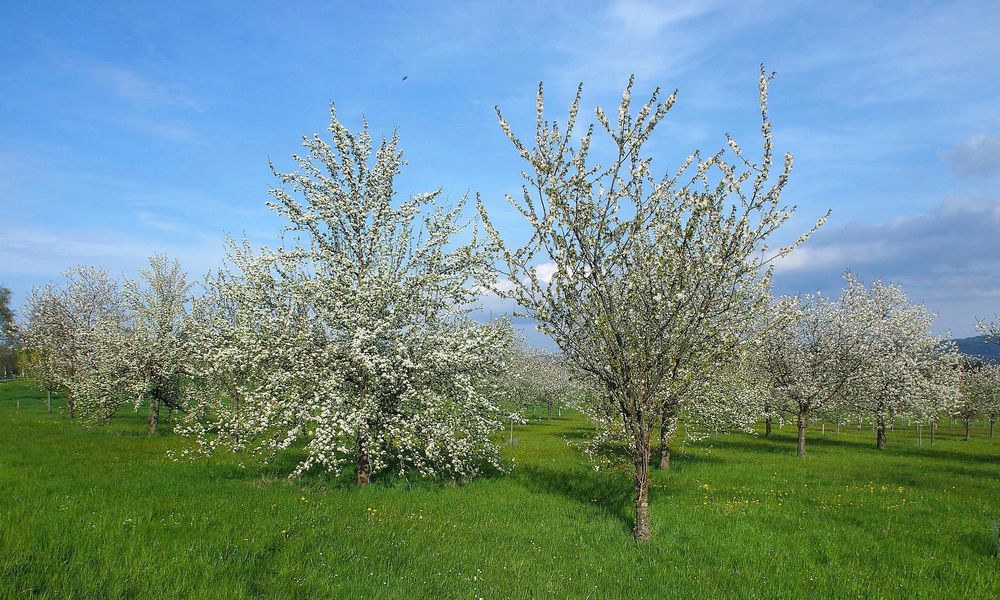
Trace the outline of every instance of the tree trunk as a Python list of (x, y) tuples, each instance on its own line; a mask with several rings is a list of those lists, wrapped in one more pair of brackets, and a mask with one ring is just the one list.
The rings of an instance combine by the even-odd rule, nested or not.
[(365, 486), (370, 482), (371, 472), (371, 466), (369, 453), (364, 436), (359, 434), (357, 446), (356, 486)]
[(991, 418), (989, 421), (989, 436), (991, 439), (994, 437), (995, 429), (995, 418)]
[(965, 421), (965, 441), (969, 441), (970, 440), (971, 428), (971, 421), (967, 418)]
[(648, 507), (649, 502), (648, 495), (648, 471), (650, 455), (650, 446), (648, 438), (645, 443), (639, 442), (639, 447), (634, 449), (635, 475), (634, 479), (635, 491), (635, 510), (636, 514), (635, 521), (634, 536), (637, 541), (647, 541), (651, 537)]
[(858, 418), (858, 422), (857, 431), (860, 433), (862, 431), (863, 425), (863, 419), (861, 415), (859, 415)]
[(150, 411), (149, 434), (154, 436), (157, 432), (158, 426), (160, 402), (157, 394), (154, 393), (150, 395)]
[(767, 416), (765, 420), (765, 437), (770, 437), (772, 432), (772, 424), (771, 417)]
[(930, 444), (933, 445), (935, 441), (936, 437), (937, 425), (937, 421), (936, 419), (931, 422), (931, 431)]
[(661, 442), (659, 465), (659, 469), (664, 470), (669, 470), (670, 466), (670, 453), (669, 446), (668, 442)]
[(886, 423), (884, 417), (880, 416), (877, 418), (876, 437), (876, 449), (885, 449), (886, 445)]
[(922, 425), (921, 423), (917, 423), (916, 427), (917, 431), (917, 442), (918, 446), (922, 446)]
[(74, 401), (71, 394), (66, 394), (66, 410), (68, 418), (74, 418)]
[(51, 413), (52, 409), (51, 398), (51, 391), (47, 389), (47, 398), (46, 400), (47, 412)]
[(797, 421), (798, 430), (797, 455), (800, 458), (804, 457), (806, 444), (806, 432), (808, 415), (806, 409), (800, 409)]
[(669, 444), (674, 426), (678, 417), (669, 417), (665, 415), (661, 418), (660, 435), (659, 461), (658, 468), (667, 471), (670, 467), (670, 453)]

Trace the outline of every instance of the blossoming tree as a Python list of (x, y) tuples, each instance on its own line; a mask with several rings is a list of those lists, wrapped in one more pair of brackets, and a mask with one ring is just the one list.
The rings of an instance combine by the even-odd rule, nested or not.
[[(673, 380), (672, 387), (663, 394), (661, 402), (659, 458), (658, 468), (670, 469), (670, 442), (678, 430), (679, 420), (684, 417), (688, 439), (698, 439), (708, 433), (735, 430), (749, 432), (765, 410), (769, 390), (755, 365), (751, 351), (755, 345), (749, 342), (735, 347), (730, 354), (722, 360), (692, 360)], [(713, 358), (709, 352), (704, 351), (698, 355), (704, 358)]]
[(865, 295), (864, 285), (847, 275), (847, 285), (839, 299), (833, 301), (818, 294), (783, 298), (772, 304), (769, 330), (761, 339), (760, 364), (769, 379), (777, 402), (796, 419), (798, 434), (796, 455), (805, 456), (808, 419), (817, 411), (829, 410), (842, 399), (845, 387), (860, 371), (864, 361), (862, 331), (865, 326), (853, 306), (863, 306), (859, 298)]
[(46, 408), (51, 413), (52, 401), (52, 394), (59, 391), (61, 362), (58, 341), (54, 334), (53, 328), (56, 323), (61, 323), (62, 305), (53, 285), (49, 284), (32, 290), (26, 302), (24, 322), (15, 324), (15, 330), (22, 346), (22, 366), (25, 376), (35, 381), (46, 393)]
[(186, 312), (192, 286), (177, 260), (172, 261), (162, 254), (149, 258), (149, 267), (141, 270), (139, 280), (126, 280), (123, 287), (121, 320), (101, 320), (87, 335), (85, 340), (93, 357), (90, 369), (81, 375), (76, 396), (81, 414), (94, 423), (108, 422), (119, 408), (131, 402), (136, 409), (148, 399), (150, 409), (149, 434), (156, 434), (162, 407), (181, 408), (181, 391), (185, 373), (185, 346), (183, 340)]
[(994, 343), (1000, 344), (1000, 316), (992, 322), (979, 322), (977, 327), (982, 334), (986, 337), (988, 341), (992, 341)]
[(885, 449), (887, 424), (892, 422), (896, 416), (919, 417), (928, 412), (927, 406), (958, 392), (959, 357), (956, 350), (942, 338), (932, 334), (930, 329), (935, 317), (924, 306), (911, 304), (900, 286), (875, 281), (869, 291), (859, 288), (846, 314), (849, 321), (864, 325), (860, 332), (862, 343), (855, 348), (859, 355), (860, 370), (847, 386), (847, 401), (860, 412), (870, 415), (876, 425), (876, 448)]
[[(661, 421), (663, 402), (691, 362), (709, 359), (702, 352), (726, 355), (764, 297), (767, 260), (790, 251), (791, 246), (768, 252), (765, 242), (792, 214), (780, 201), (791, 167), (791, 155), (785, 155), (784, 169), (772, 178), (774, 162), (766, 100), (770, 77), (762, 70), (759, 84), (764, 154), (760, 164), (752, 164), (735, 141), (728, 137), (729, 148), (707, 157), (695, 152), (672, 174), (657, 178), (643, 148), (674, 103), (675, 94), (661, 101), (659, 89), (634, 113), (631, 101), (633, 79), (626, 87), (615, 118), (596, 108), (596, 120), (610, 139), (610, 159), (601, 166), (591, 156), (594, 124), (575, 137), (582, 87), (577, 92), (564, 125), (544, 120), (542, 86), (537, 94), (537, 122), (533, 148), (525, 145), (497, 109), (501, 127), (528, 167), (521, 196), (507, 199), (526, 219), (532, 236), (523, 247), (508, 247), (480, 201), (480, 212), (489, 235), (501, 254), (498, 270), (510, 283), (496, 288), (497, 294), (515, 300), (555, 342), (575, 368), (588, 374), (601, 391), (595, 413), (609, 406), (622, 425), (616, 441), (628, 449), (634, 474), (635, 537), (641, 541), (650, 538), (648, 477), (652, 432)], [(537, 269), (545, 261), (554, 265), (551, 278), (540, 278)], [(701, 343), (708, 335), (717, 339), (713, 345)]]
[(510, 389), (518, 404), (525, 407), (545, 405), (547, 417), (551, 419), (554, 407), (565, 405), (566, 398), (574, 393), (577, 382), (572, 379), (571, 372), (560, 354), (545, 351), (528, 346), (523, 340), (518, 339), (514, 346), (510, 368)]
[(962, 373), (960, 400), (953, 414), (961, 418), (965, 425), (965, 435), (968, 440), (971, 432), (971, 423), (976, 417), (981, 415), (989, 421), (989, 435), (992, 439), (995, 434), (995, 424), (1000, 415), (1000, 365), (989, 363), (970, 364)]
[(982, 411), (989, 423), (989, 438), (995, 437), (996, 422), (1000, 419), (1000, 365), (996, 364), (983, 365), (981, 376), (984, 380), (984, 392), (982, 400)]
[(98, 355), (94, 352), (95, 346), (91, 343), (95, 330), (105, 322), (121, 322), (121, 301), (119, 285), (105, 271), (89, 267), (76, 267), (65, 273), (66, 281), (63, 287), (48, 285), (32, 292), (25, 308), (26, 322), (20, 326), (20, 333), (29, 361), (28, 367), (49, 393), (56, 390), (65, 394), (67, 416), (74, 417), (76, 400), (83, 378), (93, 373)]
[(338, 473), (353, 462), (357, 485), (367, 484), (373, 474), (389, 469), (453, 477), (473, 476), (487, 463), (500, 468), (499, 450), (489, 436), (503, 427), (502, 385), (513, 330), (506, 321), (476, 323), (468, 313), (480, 287), (491, 283), (490, 256), (471, 228), (461, 222), (462, 201), (447, 207), (439, 191), (398, 199), (394, 181), (404, 163), (395, 135), (375, 145), (366, 124), (357, 135), (342, 124), (331, 107), (332, 145), (317, 135), (303, 139), (307, 154), (295, 157), (297, 172), (273, 172), (283, 185), (272, 190), (271, 208), (288, 221), (286, 243), (280, 248), (255, 250), (247, 242), (231, 244), (228, 267), (208, 280), (206, 297), (195, 308), (190, 341), (195, 373), (201, 385), (190, 387), (189, 411), (181, 430), (195, 436), (204, 452), (220, 446), (270, 455), (297, 443), (306, 453), (293, 475), (315, 467)]

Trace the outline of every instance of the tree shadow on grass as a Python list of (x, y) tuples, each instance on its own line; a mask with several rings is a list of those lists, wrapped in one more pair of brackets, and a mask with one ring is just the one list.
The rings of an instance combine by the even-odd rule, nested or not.
[(1000, 556), (1000, 546), (997, 545), (995, 524), (991, 521), (983, 524), (982, 530), (960, 534), (959, 538), (974, 554), (984, 556), (991, 556), (995, 557)]
[(558, 434), (563, 439), (576, 442), (584, 442), (592, 439), (595, 433), (594, 428), (584, 427), (577, 427), (563, 431)]
[[(851, 448), (866, 452), (872, 452), (876, 457), (882, 454), (943, 461), (954, 461), (964, 463), (984, 463), (996, 465), (1000, 462), (1000, 458), (988, 453), (974, 454), (958, 451), (953, 447), (943, 448), (939, 445), (931, 445), (928, 441), (920, 446), (915, 446), (912, 438), (894, 439), (890, 433), (887, 442), (887, 449), (881, 452), (875, 448), (875, 439), (865, 440), (841, 440), (830, 438), (817, 438), (808, 440), (810, 445), (821, 447), (825, 446)], [(946, 440), (949, 442), (961, 440)]]
[[(634, 486), (631, 471), (620, 470), (605, 472), (585, 471), (581, 469), (554, 469), (541, 466), (529, 465), (517, 469), (511, 476), (516, 481), (532, 492), (560, 496), (605, 514), (620, 522), (623, 531), (631, 533), (634, 525)], [(652, 477), (650, 481), (649, 500), (651, 505), (663, 501), (679, 490), (657, 483), (657, 478)]]
[[(1000, 470), (988, 470), (977, 466), (944, 464), (936, 464), (934, 465), (922, 465), (919, 471), (935, 473), (939, 473), (950, 477), (954, 477), (958, 476), (971, 478), (978, 482), (1000, 481)], [(987, 495), (995, 493), (996, 485), (986, 486), (983, 488)], [(962, 488), (964, 492), (968, 492), (970, 483), (964, 481)]]
[[(770, 438), (761, 436), (755, 438), (737, 437), (726, 437), (717, 439), (713, 441), (714, 446), (718, 448), (735, 449), (763, 453), (795, 453), (797, 440), (796, 435), (773, 434)], [(870, 444), (861, 440), (832, 437), (838, 434), (829, 434), (808, 435), (806, 440), (807, 454), (810, 447), (866, 448), (874, 445), (874, 441)]]
[(625, 527), (631, 528), (633, 517), (631, 508), (633, 487), (630, 476), (623, 472), (604, 473), (577, 469), (552, 469), (535, 465), (526, 465), (517, 468), (511, 476), (531, 492), (558, 495), (598, 510), (622, 522)]
[[(908, 440), (902, 440), (895, 445), (889, 437), (889, 445), (886, 451), (880, 451), (875, 448), (874, 438), (870, 440), (854, 438), (839, 438), (834, 434), (807, 437), (807, 457), (810, 448), (836, 448), (868, 453), (872, 456), (890, 455), (937, 460), (997, 464), (1000, 460), (995, 456), (987, 454), (971, 454), (945, 449), (928, 444), (918, 447), (899, 444), (907, 444)], [(719, 449), (730, 449), (754, 453), (787, 453), (794, 458), (796, 438), (792, 436), (779, 436), (768, 438), (747, 439), (730, 437), (714, 439), (713, 446)]]
[[(411, 468), (404, 474), (399, 473), (398, 465), (390, 465), (385, 469), (373, 474), (368, 486), (358, 486), (355, 477), (355, 465), (347, 462), (339, 474), (330, 473), (318, 465), (296, 476), (290, 476), (307, 455), (301, 448), (293, 447), (278, 453), (266, 461), (258, 458), (229, 454), (219, 455), (205, 458), (214, 463), (213, 468), (220, 478), (249, 482), (260, 487), (275, 485), (289, 485), (315, 491), (324, 491), (328, 489), (359, 490), (369, 487), (374, 489), (425, 490), (439, 490), (471, 483), (473, 478), (453, 478), (445, 476), (424, 477)], [(508, 473), (498, 470), (486, 460), (478, 465), (479, 473), (473, 480), (487, 480), (505, 477)]]
[(947, 449), (939, 449), (929, 445), (918, 447), (905, 447), (893, 446), (890, 438), (889, 447), (890, 451), (895, 454), (901, 454), (913, 457), (938, 460), (955, 461), (964, 463), (971, 462), (984, 463), (994, 465), (1000, 464), (1000, 457), (988, 454), (971, 454), (963, 452), (957, 452)]
[[(707, 453), (699, 452), (691, 452), (690, 450), (682, 448), (677, 450), (671, 449), (670, 462), (669, 470), (674, 471), (678, 469), (683, 470), (687, 467), (691, 467), (699, 465), (720, 465), (724, 463), (733, 461)], [(650, 463), (650, 469), (651, 473), (663, 473), (664, 471), (658, 469), (659, 457), (658, 449), (654, 448)]]

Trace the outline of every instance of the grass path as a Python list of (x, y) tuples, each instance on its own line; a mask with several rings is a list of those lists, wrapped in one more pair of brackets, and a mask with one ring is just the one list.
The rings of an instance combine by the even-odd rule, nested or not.
[(962, 441), (960, 428), (943, 428), (935, 445), (916, 446), (913, 431), (890, 432), (888, 450), (875, 452), (872, 433), (812, 431), (806, 460), (795, 460), (793, 428), (787, 427), (770, 439), (746, 435), (719, 436), (675, 451), (671, 472), (655, 472), (651, 496), (652, 542), (639, 546), (630, 539), (630, 482), (626, 472), (595, 472), (564, 439), (581, 436), (585, 423), (577, 417), (543, 420), (518, 429), (510, 454), (518, 464), (510, 475), (492, 475), (462, 486), (384, 479), (363, 490), (321, 475), (288, 482), (289, 463), (263, 466), (229, 457), (189, 463), (170, 462), (164, 453), (183, 444), (176, 436), (146, 437), (142, 415), (129, 415), (107, 428), (89, 430), (45, 410), (41, 395), (22, 382), (0, 383), (0, 597), (141, 598), (358, 597), (403, 598), (657, 597), (884, 598), (1000, 598), (1000, 558), (995, 557), (992, 522), (1000, 517), (1000, 438), (989, 441), (981, 428), (970, 443)]

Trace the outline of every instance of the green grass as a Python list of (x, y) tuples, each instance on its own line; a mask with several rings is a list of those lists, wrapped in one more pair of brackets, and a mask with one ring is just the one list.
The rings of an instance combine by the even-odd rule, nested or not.
[(45, 408), (41, 395), (23, 382), (0, 383), (0, 597), (172, 597), (225, 598), (257, 597), (512, 598), (547, 597), (612, 598), (669, 597), (1000, 598), (1000, 560), (994, 554), (993, 521), (1000, 518), (1000, 439), (990, 441), (979, 428), (970, 442), (961, 441), (961, 428), (943, 428), (935, 445), (916, 446), (913, 431), (890, 431), (888, 450), (874, 451), (872, 433), (812, 431), (806, 460), (795, 459), (793, 428), (776, 431), (773, 439), (744, 435), (719, 436), (675, 451), (671, 472), (655, 472), (651, 496), (653, 540), (641, 546), (631, 540), (630, 480), (626, 472), (596, 472), (564, 439), (583, 436), (586, 424), (577, 417), (538, 421), (518, 429), (510, 454), (518, 463), (510, 475), (492, 475), (464, 485), (383, 479), (362, 490), (323, 475), (287, 481), (288, 463), (266, 467), (230, 456), (190, 463), (167, 460), (166, 450), (180, 448), (185, 440), (168, 434), (152, 438), (144, 435), (144, 415), (127, 415), (107, 428), (88, 430)]

